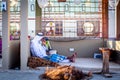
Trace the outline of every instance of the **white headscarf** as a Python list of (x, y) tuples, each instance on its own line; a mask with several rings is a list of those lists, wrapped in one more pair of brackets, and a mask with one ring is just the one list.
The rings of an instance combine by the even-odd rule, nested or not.
[(39, 43), (44, 36), (42, 36), (36, 35), (32, 41), (30, 42)]
[(41, 39), (45, 36), (42, 36), (36, 35), (34, 39), (31, 41), (30, 48), (33, 56), (34, 56), (42, 58), (46, 56), (47, 56), (46, 51), (46, 50), (45, 46), (42, 45), (41, 42), (42, 44)]

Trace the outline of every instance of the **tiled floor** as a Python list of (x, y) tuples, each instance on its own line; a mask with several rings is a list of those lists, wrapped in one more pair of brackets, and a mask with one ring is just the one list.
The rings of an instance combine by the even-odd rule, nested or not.
[[(75, 66), (83, 70), (87, 70), (96, 71), (101, 71), (102, 69), (102, 59), (86, 58), (77, 58), (75, 63), (59, 63), (62, 65), (70, 65)], [(111, 62), (109, 63), (110, 67), (109, 65), (111, 71), (120, 71), (120, 65), (113, 62)]]
[[(0, 71), (0, 80), (42, 80), (44, 79), (39, 79), (39, 76), (43, 74), (44, 72), (44, 70), (42, 69), (38, 70), (34, 70), (22, 71), (13, 70), (5, 71)], [(100, 74), (93, 74), (93, 77), (89, 80), (120, 80), (120, 73), (115, 73), (117, 74), (112, 74), (112, 78), (107, 78)]]
[[(38, 70), (32, 70), (34, 69), (26, 70), (0, 70), (0, 80), (42, 80), (38, 78), (40, 77), (39, 76), (44, 73), (46, 67), (40, 67), (40, 69)], [(100, 69), (97, 71), (101, 71), (102, 67), (102, 60), (98, 59), (88, 58), (77, 58), (75, 63), (61, 63), (59, 64), (66, 65), (72, 65), (80, 68), (81, 69), (83, 70), (81, 71), (87, 70), (91, 70), (96, 71), (94, 70)], [(117, 63), (110, 62), (110, 72), (113, 71), (116, 73), (112, 73), (112, 78), (107, 78), (103, 76), (100, 74), (93, 74), (93, 78), (89, 80), (119, 80), (120, 78), (120, 65), (116, 64)], [(0, 64), (2, 62), (1, 58), (0, 60)]]
[[(62, 63), (60, 63), (58, 64), (64, 65), (68, 65), (75, 66), (77, 68), (88, 71), (92, 71), (97, 72), (102, 70), (102, 59), (86, 58), (76, 58), (76, 59), (75, 63), (64, 63), (66, 62)], [(111, 62), (109, 63), (110, 67), (109, 65), (110, 68), (110, 71), (120, 71), (120, 65), (113, 62)], [(0, 59), (0, 68), (2, 65), (2, 59)]]

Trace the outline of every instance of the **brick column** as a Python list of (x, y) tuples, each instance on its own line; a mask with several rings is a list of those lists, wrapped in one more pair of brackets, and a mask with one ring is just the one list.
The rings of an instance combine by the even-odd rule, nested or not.
[(116, 8), (116, 39), (119, 40), (120, 40), (120, 1), (118, 1)]
[(102, 0), (102, 37), (104, 38), (108, 38), (108, 0)]

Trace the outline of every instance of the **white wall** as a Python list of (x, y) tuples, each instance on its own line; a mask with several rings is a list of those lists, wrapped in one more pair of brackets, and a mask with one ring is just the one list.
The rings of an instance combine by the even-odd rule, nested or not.
[[(71, 53), (77, 52), (78, 55), (76, 56), (79, 58), (93, 58), (94, 53), (99, 53), (99, 48), (102, 47), (103, 47), (104, 43), (102, 39), (94, 39), (90, 40), (86, 39), (85, 40), (81, 40), (71, 41), (58, 41), (50, 40), (50, 43), (53, 49), (57, 50), (58, 53), (62, 55), (69, 56), (73, 54)], [(69, 51), (70, 48), (74, 48), (74, 51), (72, 52)]]

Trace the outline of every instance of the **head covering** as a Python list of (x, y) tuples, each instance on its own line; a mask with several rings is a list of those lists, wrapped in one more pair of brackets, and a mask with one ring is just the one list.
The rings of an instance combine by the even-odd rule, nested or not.
[(44, 39), (44, 36), (36, 35), (32, 41), (32, 42), (36, 43), (40, 43), (39, 42), (43, 37)]
[(36, 34), (39, 36), (43, 36), (43, 33), (41, 32)]

